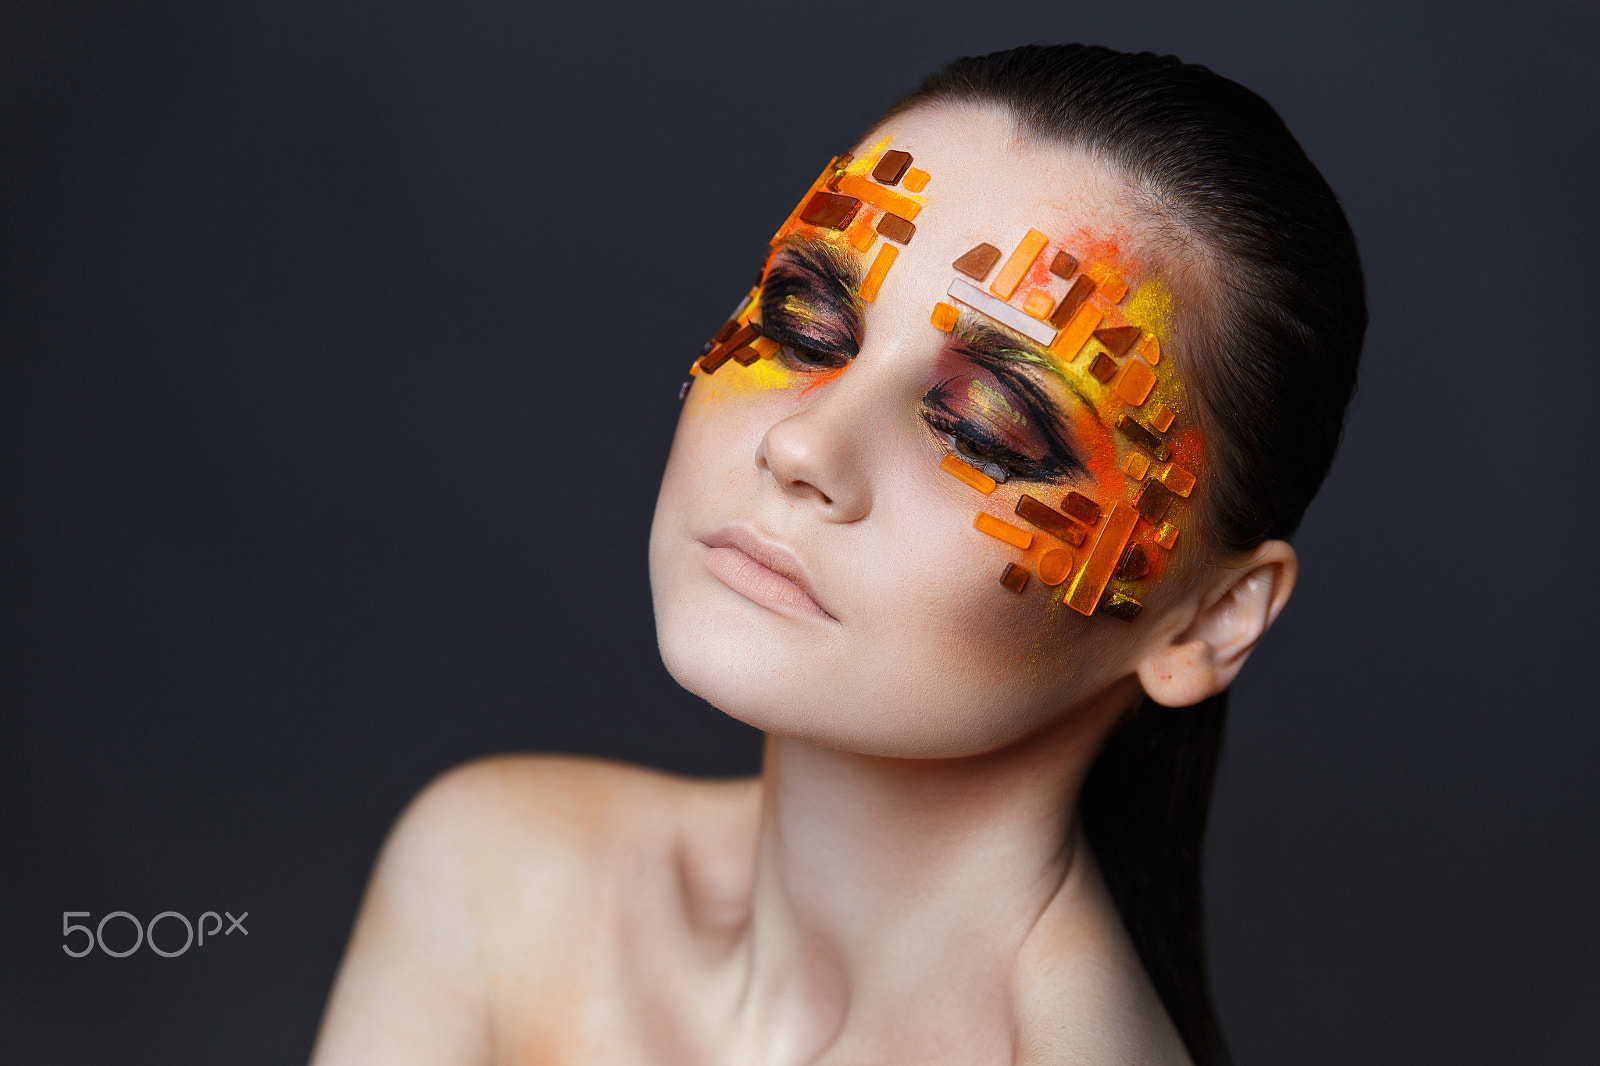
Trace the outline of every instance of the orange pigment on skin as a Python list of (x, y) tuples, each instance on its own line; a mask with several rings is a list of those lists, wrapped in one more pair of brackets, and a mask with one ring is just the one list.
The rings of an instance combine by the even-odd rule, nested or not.
[(809, 384), (801, 390), (800, 396), (803, 397), (812, 390), (828, 383), (838, 378), (848, 369), (850, 364), (834, 368), (812, 377)]

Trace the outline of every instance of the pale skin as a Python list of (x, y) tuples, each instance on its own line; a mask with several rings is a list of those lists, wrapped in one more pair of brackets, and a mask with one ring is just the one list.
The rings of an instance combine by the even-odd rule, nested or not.
[[(864, 321), (863, 342), (848, 371), (817, 389), (738, 390), (733, 365), (691, 390), (663, 483), (651, 540), (651, 571), (662, 656), (680, 684), (768, 734), (759, 779), (700, 782), (598, 761), (541, 757), (493, 758), (449, 772), (415, 799), (392, 833), (373, 875), (312, 1056), (317, 1066), (467, 1063), (704, 1064), (751, 1066), (1032, 1063), (1181, 1064), (1190, 1061), (1118, 919), (1077, 821), (1077, 792), (1107, 732), (1142, 692), (1173, 709), (1192, 705), (1228, 686), (1292, 593), (1298, 565), (1292, 548), (1275, 540), (1236, 560), (1181, 552), (1135, 624), (1046, 610), (1045, 589), (1014, 595), (994, 579), (1010, 549), (973, 531), (971, 493), (937, 468), (949, 446), (917, 416), (944, 338), (927, 321), (950, 279), (950, 262), (980, 240), (1016, 240), (1030, 225), (1111, 233), (1136, 248), (1146, 232), (1120, 175), (1072, 150), (1024, 144), (1000, 110), (935, 108), (896, 118), (892, 137), (936, 177), (938, 191)], [(809, 591), (797, 594), (716, 535), (731, 529), (750, 552), (786, 551)]]

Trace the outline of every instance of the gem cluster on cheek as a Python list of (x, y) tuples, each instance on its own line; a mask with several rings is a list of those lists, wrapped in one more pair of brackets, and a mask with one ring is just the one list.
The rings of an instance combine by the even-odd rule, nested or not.
[[(1064, 377), (1070, 374), (1111, 432), (1115, 454), (1101, 455), (1095, 474), (1099, 499), (1069, 490), (1056, 507), (1025, 492), (1017, 501), (1014, 512), (1032, 530), (982, 510), (974, 517), (974, 528), (1031, 555), (1005, 565), (999, 582), (1014, 593), (1024, 592), (1032, 574), (1059, 594), (1059, 601), (1085, 616), (1100, 612), (1123, 621), (1134, 621), (1142, 610), (1139, 586), (1159, 579), (1178, 537), (1180, 516), (1196, 487), (1202, 443), (1196, 430), (1180, 423), (1181, 383), (1161, 356), (1160, 333), (1167, 328), (1171, 299), (1157, 280), (1146, 281), (1129, 301), (1129, 287), (1112, 262), (1083, 263), (1064, 247), (1047, 256), (1051, 241), (1045, 233), (1030, 228), (1008, 257), (993, 244), (981, 243), (957, 259), (948, 295), (968, 309), (1037, 343)], [(998, 485), (995, 479), (951, 453), (941, 463), (942, 469), (981, 494), (992, 495)], [(931, 326), (945, 332), (956, 330), (962, 311), (951, 303), (939, 302), (931, 313)]]

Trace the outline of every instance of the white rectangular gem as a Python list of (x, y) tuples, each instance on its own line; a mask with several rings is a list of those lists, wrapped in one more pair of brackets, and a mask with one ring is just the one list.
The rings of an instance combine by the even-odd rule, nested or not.
[(947, 294), (1002, 324), (1047, 347), (1053, 342), (1057, 334), (1057, 330), (1045, 322), (1039, 320), (985, 292), (960, 277), (953, 279)]

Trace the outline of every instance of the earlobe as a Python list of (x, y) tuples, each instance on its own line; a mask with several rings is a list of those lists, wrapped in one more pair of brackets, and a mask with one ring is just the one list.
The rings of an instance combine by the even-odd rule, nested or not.
[(1156, 702), (1173, 708), (1193, 705), (1227, 688), (1288, 601), (1298, 575), (1298, 559), (1291, 545), (1274, 539), (1264, 543), (1238, 564), (1219, 568), (1214, 579), (1202, 588), (1186, 625), (1180, 625), (1172, 637), (1151, 649), (1136, 670), (1146, 693)]

